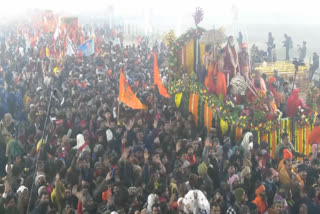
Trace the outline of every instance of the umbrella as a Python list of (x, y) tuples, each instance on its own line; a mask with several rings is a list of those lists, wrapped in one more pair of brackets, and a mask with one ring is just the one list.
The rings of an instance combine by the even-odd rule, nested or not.
[(210, 44), (220, 44), (226, 41), (227, 40), (227, 36), (226, 35), (222, 30), (213, 29), (206, 32), (204, 32), (200, 40), (201, 43)]

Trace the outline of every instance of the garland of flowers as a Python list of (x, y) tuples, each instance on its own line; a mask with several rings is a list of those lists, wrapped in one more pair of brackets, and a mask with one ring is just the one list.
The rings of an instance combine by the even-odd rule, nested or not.
[[(198, 94), (200, 99), (207, 103), (216, 113), (219, 118), (232, 125), (244, 129), (260, 131), (262, 133), (267, 133), (273, 131), (281, 126), (280, 121), (281, 113), (273, 115), (268, 114), (265, 109), (266, 102), (265, 95), (259, 94), (253, 102), (243, 108), (236, 106), (233, 102), (225, 100), (213, 94), (209, 94), (205, 86), (197, 81), (194, 73), (190, 76), (184, 75), (179, 79), (174, 80), (169, 84), (168, 89), (169, 93), (173, 95), (182, 92), (186, 94), (194, 93)], [(298, 127), (303, 127), (308, 124), (313, 124), (315, 117), (316, 101), (320, 94), (320, 89), (313, 88), (308, 92), (307, 104), (311, 107), (309, 113), (300, 115), (299, 111), (296, 118)], [(298, 120), (298, 115), (302, 119)], [(317, 96), (313, 95), (317, 94)]]
[(165, 35), (165, 39), (169, 48), (169, 64), (170, 68), (173, 72), (173, 73), (178, 71), (178, 54), (181, 49), (192, 39), (196, 38), (200, 38), (203, 33), (205, 32), (205, 29), (200, 27), (195, 28), (197, 29), (192, 28), (187, 31), (187, 32), (176, 39), (176, 37), (173, 30), (169, 31), (169, 33)]
[(265, 96), (263, 93), (259, 93), (256, 97), (254, 101), (244, 108), (238, 121), (238, 122), (237, 126), (246, 129), (255, 130), (259, 130), (263, 133), (272, 131), (280, 126), (280, 122), (281, 114), (280, 112), (277, 112), (277, 114), (268, 114), (265, 107), (267, 105)]
[(169, 84), (168, 90), (170, 94), (175, 94), (183, 92), (188, 94), (193, 93), (198, 94), (200, 99), (204, 101), (210, 107), (215, 111), (219, 118), (231, 124), (236, 125), (236, 121), (238, 121), (240, 115), (241, 109), (240, 107), (235, 105), (230, 101), (225, 102), (223, 98), (219, 97), (214, 94), (209, 94), (207, 90), (204, 85), (198, 82), (194, 73), (193, 73), (187, 78), (182, 78), (171, 81), (171, 84)]
[[(243, 109), (236, 105), (231, 101), (227, 101), (220, 97), (218, 97), (214, 94), (209, 94), (205, 86), (196, 80), (195, 73), (192, 73), (189, 77), (185, 72), (183, 67), (178, 68), (178, 53), (192, 38), (200, 38), (204, 31), (206, 30), (197, 26), (196, 29), (191, 28), (177, 39), (172, 29), (165, 37), (165, 40), (169, 48), (169, 65), (171, 72), (171, 76), (168, 87), (168, 90), (170, 94), (174, 95), (181, 92), (186, 93), (197, 93), (200, 99), (207, 103), (216, 113), (218, 117), (228, 123), (240, 128), (259, 131), (262, 133), (270, 132), (280, 127), (280, 122), (281, 114), (269, 115), (263, 106), (267, 104), (264, 95), (259, 94), (253, 102), (244, 107)], [(315, 112), (317, 107), (316, 102), (320, 94), (320, 90), (314, 87), (309, 90), (307, 98), (307, 104), (311, 107), (308, 113), (302, 111), (298, 111), (297, 115), (295, 118), (299, 127), (303, 127), (308, 124), (313, 124), (315, 117)]]

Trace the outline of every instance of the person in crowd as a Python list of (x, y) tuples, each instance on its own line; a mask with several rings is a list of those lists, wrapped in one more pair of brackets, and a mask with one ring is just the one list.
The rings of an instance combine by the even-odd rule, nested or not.
[(299, 60), (303, 62), (304, 62), (306, 55), (307, 52), (306, 41), (303, 41), (302, 47), (299, 49)]
[(284, 47), (286, 52), (286, 56), (285, 60), (288, 60), (286, 61), (290, 60), (290, 58), (289, 54), (290, 50), (293, 46), (291, 37), (286, 34), (284, 34), (285, 41), (284, 39), (283, 43), (283, 47)]
[(274, 37), (273, 37), (271, 32), (269, 32), (268, 35), (267, 47), (268, 59), (272, 60), (273, 56), (272, 55), (272, 51), (274, 47)]
[[(275, 146), (258, 140), (256, 131), (245, 127), (235, 140), (233, 134), (234, 126), (229, 125), (229, 131), (223, 133), (218, 114), (211, 127), (202, 127), (201, 119), (184, 110), (185, 102), (178, 108), (172, 100), (161, 97), (154, 89), (153, 72), (153, 52), (157, 52), (159, 69), (163, 80), (169, 80), (170, 73), (166, 70), (170, 49), (163, 43), (149, 47), (150, 42), (148, 37), (141, 38), (140, 45), (122, 45), (121, 30), (118, 26), (113, 29), (84, 27), (81, 37), (83, 41), (96, 34), (95, 51), (92, 55), (82, 51), (64, 57), (67, 47), (53, 42), (51, 33), (39, 32), (38, 38), (27, 39), (18, 31), (6, 28), (5, 33), (11, 36), (5, 43), (1, 43), (0, 90), (0, 153), (0, 213), (8, 214), (43, 213), (87, 213), (92, 214), (115, 213), (191, 213), (195, 214), (224, 213), (287, 213), (319, 213), (319, 158), (318, 135), (319, 117), (308, 139), (311, 145), (312, 155), (304, 157), (302, 164), (295, 163), (293, 157), (302, 157), (295, 150), (287, 134), (283, 134), (281, 141)], [(204, 60), (204, 65), (210, 68), (217, 81), (215, 94), (227, 98), (225, 73), (229, 73), (229, 80), (238, 72), (244, 71), (249, 64), (246, 47), (237, 55), (232, 36), (227, 46), (218, 51), (218, 62), (209, 62), (209, 51)], [(120, 70), (123, 72), (132, 91), (148, 109), (134, 110), (118, 101)], [(253, 82), (256, 90), (265, 93), (265, 102), (271, 101), (279, 92), (274, 80), (268, 82), (257, 73)], [(300, 106), (305, 108), (296, 91), (290, 97), (284, 111), (295, 117)], [(76, 33), (69, 31), (72, 42), (78, 46), (83, 42), (76, 40)], [(26, 29), (33, 31), (35, 26), (26, 25)], [(25, 42), (31, 43), (26, 48)]]
[(256, 190), (256, 198), (251, 202), (254, 203), (257, 207), (258, 213), (261, 214), (265, 213), (266, 209), (267, 211), (268, 206), (266, 194), (266, 190), (264, 185), (260, 185)]
[(239, 73), (239, 60), (237, 52), (235, 47), (234, 38), (235, 37), (231, 36), (228, 38), (228, 42), (227, 44), (224, 48), (226, 53), (224, 60), (224, 71), (226, 75), (226, 81), (228, 87), (231, 80), (236, 74), (238, 71)]
[(227, 91), (226, 78), (224, 71), (224, 61), (226, 54), (225, 49), (221, 49), (218, 56), (218, 60), (216, 63), (216, 67), (215, 65), (216, 72), (215, 72), (217, 76), (216, 89), (216, 95), (219, 96), (223, 95), (224, 97), (227, 95)]
[(310, 67), (309, 76), (309, 80), (313, 80), (315, 72), (318, 70), (319, 66), (319, 55), (315, 52), (314, 51), (312, 59), (312, 63)]
[(302, 109), (307, 110), (308, 108), (307, 104), (299, 97), (299, 91), (300, 91), (297, 87), (295, 90), (294, 88), (289, 98), (288, 99), (287, 103), (286, 116), (288, 117), (292, 117), (296, 116), (297, 113), (299, 109)]
[(309, 141), (308, 143), (312, 145), (313, 144), (315, 143), (320, 144), (317, 142), (320, 142), (320, 115), (317, 115), (314, 125), (314, 127), (311, 132), (309, 136)]
[(281, 141), (276, 147), (274, 155), (276, 160), (279, 161), (282, 159), (283, 155), (283, 153), (284, 149), (288, 149), (294, 156), (299, 157), (304, 157), (304, 155), (297, 152), (292, 144), (289, 139), (289, 135), (287, 133), (283, 133), (281, 137)]
[(249, 62), (248, 45), (247, 43), (242, 43), (241, 48), (241, 50), (238, 55), (239, 57), (239, 62), (240, 72), (242, 76), (246, 77), (246, 79), (249, 79), (250, 74), (249, 71), (250, 71)]

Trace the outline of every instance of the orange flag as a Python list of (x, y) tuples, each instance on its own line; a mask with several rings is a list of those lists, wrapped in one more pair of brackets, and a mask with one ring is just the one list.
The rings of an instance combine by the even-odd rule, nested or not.
[(125, 104), (133, 109), (147, 109), (147, 107), (140, 102), (140, 101), (132, 91), (123, 74), (121, 68), (120, 72), (120, 76), (119, 91), (119, 101)]
[(167, 98), (170, 98), (170, 96), (167, 91), (165, 87), (163, 86), (162, 81), (160, 77), (159, 70), (157, 63), (157, 56), (155, 52), (154, 53), (154, 84), (158, 86), (159, 92), (161, 95)]

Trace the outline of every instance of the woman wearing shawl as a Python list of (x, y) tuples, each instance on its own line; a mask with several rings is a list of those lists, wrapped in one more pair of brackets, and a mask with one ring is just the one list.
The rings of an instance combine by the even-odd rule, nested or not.
[(241, 145), (243, 148), (245, 152), (246, 153), (250, 151), (250, 147), (253, 141), (253, 136), (251, 132), (247, 132), (244, 137), (241, 143)]
[(299, 97), (299, 89), (297, 88), (293, 90), (289, 98), (288, 99), (286, 113), (287, 117), (292, 117), (296, 115), (299, 108), (299, 106), (304, 109), (308, 107), (307, 106), (305, 102), (300, 98)]

